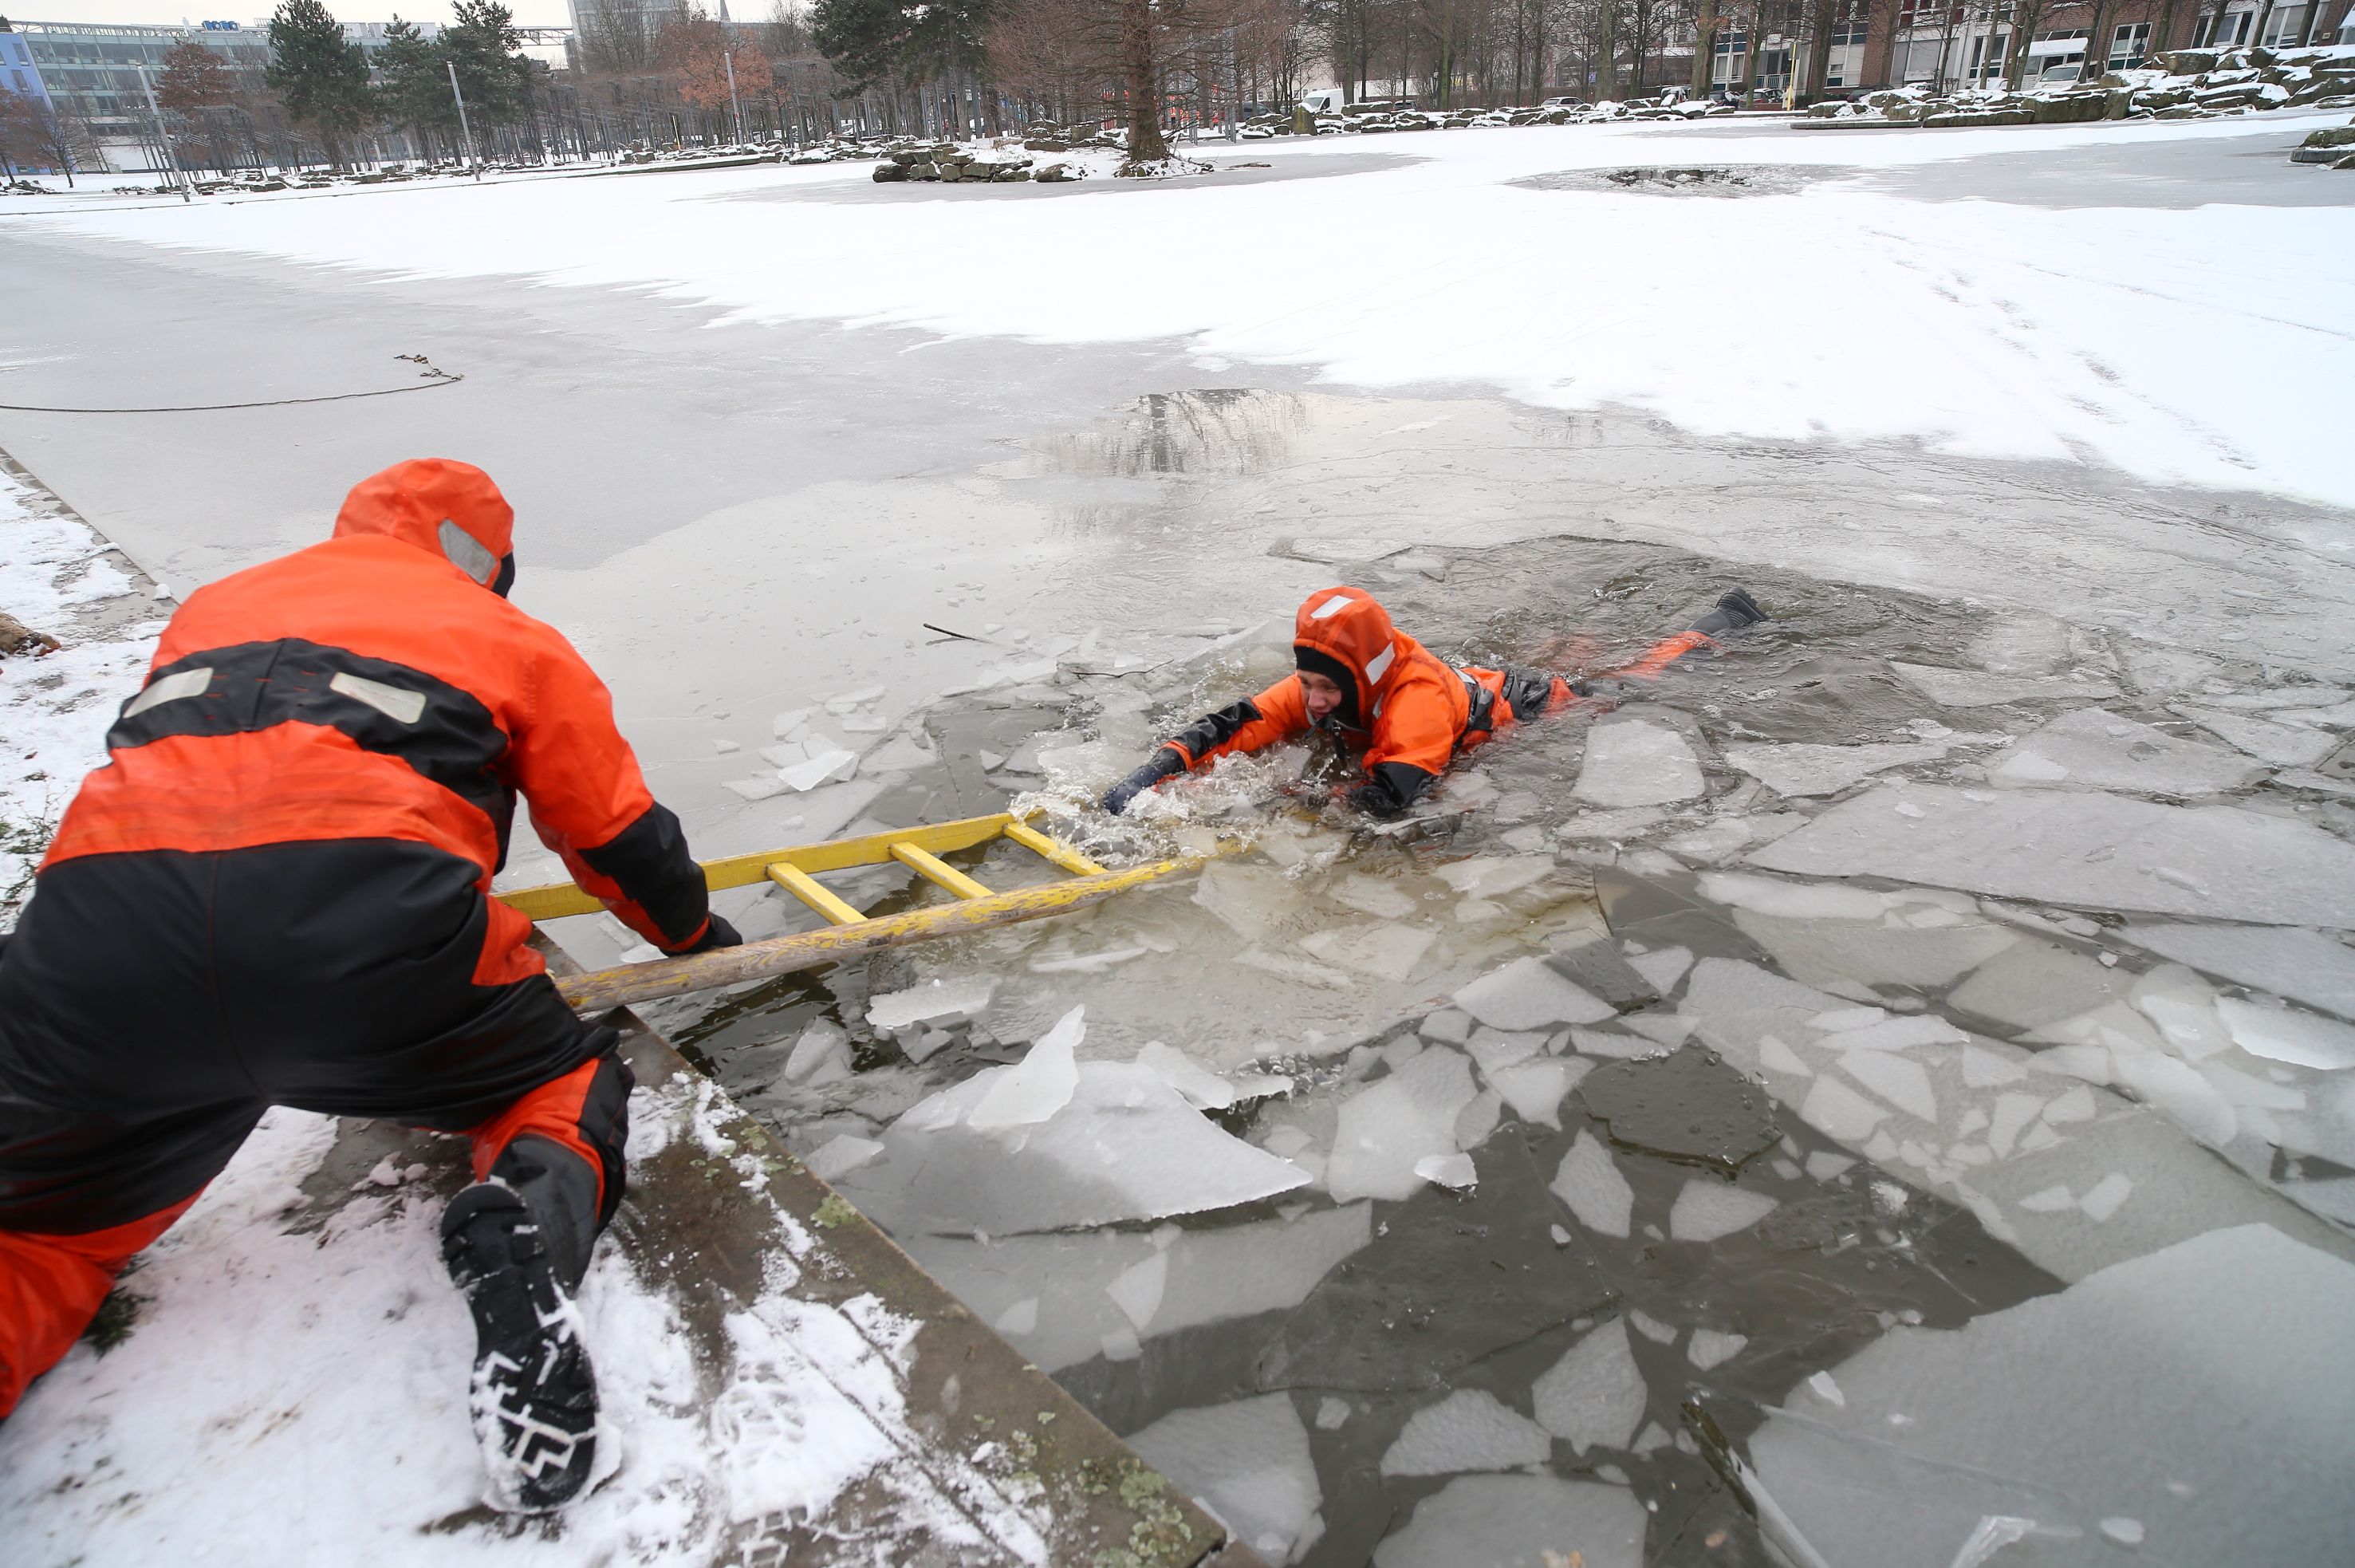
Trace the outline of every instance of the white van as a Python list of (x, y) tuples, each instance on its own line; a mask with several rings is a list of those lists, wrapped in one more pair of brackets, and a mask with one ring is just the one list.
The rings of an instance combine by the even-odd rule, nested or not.
[(1314, 114), (1323, 116), (1338, 115), (1344, 107), (1345, 96), (1343, 90), (1337, 87), (1313, 91), (1302, 95), (1298, 101), (1299, 105)]

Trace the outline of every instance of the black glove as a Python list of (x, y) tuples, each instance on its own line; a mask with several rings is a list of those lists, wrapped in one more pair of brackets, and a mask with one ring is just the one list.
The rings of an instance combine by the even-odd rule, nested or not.
[(1104, 795), (1101, 803), (1104, 810), (1114, 815), (1121, 815), (1135, 795), (1155, 786), (1165, 779), (1185, 771), (1185, 763), (1178, 753), (1166, 746), (1156, 750), (1149, 760)]
[(1745, 590), (1736, 588), (1722, 595), (1717, 603), (1717, 608), (1695, 622), (1689, 629), (1714, 637), (1725, 632), (1739, 629), (1772, 619)]
[(698, 940), (686, 947), (666, 951), (666, 955), (676, 957), (741, 945), (743, 940), (730, 923), (715, 911), (709, 913), (707, 928)]

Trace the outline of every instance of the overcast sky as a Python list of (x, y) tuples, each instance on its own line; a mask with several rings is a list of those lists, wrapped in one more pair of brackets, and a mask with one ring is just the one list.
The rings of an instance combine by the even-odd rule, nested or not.
[[(0, 0), (0, 14), (25, 20), (159, 25), (194, 24), (207, 18), (234, 20), (249, 27), (266, 20), (267, 12), (254, 9), (253, 0), (216, 11), (190, 11), (186, 0)], [(328, 0), (329, 10), (341, 20), (350, 22), (389, 21), (395, 14), (410, 20), (447, 23), (451, 20), (449, 0)], [(565, 0), (509, 0), (519, 25), (564, 26), (570, 21)]]

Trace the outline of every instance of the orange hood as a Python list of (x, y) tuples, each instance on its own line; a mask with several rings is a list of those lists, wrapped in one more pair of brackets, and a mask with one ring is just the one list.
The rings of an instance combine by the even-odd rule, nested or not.
[[(1405, 640), (1397, 633), (1385, 609), (1369, 592), (1344, 585), (1311, 594), (1298, 611), (1295, 621), (1295, 651), (1306, 650), (1345, 668), (1355, 682), (1354, 703), (1343, 704), (1343, 720), (1362, 728), (1405, 663)], [(1332, 670), (1304, 661), (1303, 666), (1331, 676)]]
[(500, 575), (502, 560), (512, 553), (513, 510), (487, 473), (471, 464), (442, 457), (402, 461), (358, 484), (349, 492), (336, 518), (334, 538), (377, 535), (395, 539), (450, 560), (482, 586), (491, 587)]

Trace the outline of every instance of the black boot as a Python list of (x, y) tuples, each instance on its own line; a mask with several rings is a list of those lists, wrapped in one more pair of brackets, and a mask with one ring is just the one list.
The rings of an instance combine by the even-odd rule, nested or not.
[(557, 1275), (540, 1232), (520, 1196), (495, 1180), (470, 1185), (449, 1203), (442, 1223), (442, 1250), (452, 1277), (471, 1307), (478, 1335), (469, 1409), (489, 1470), (493, 1500), (511, 1511), (538, 1512), (552, 1509), (579, 1493), (593, 1468), (597, 1402), (592, 1368), (579, 1332), (579, 1316)]
[(1695, 622), (1689, 629), (1714, 637), (1732, 630), (1739, 629), (1769, 620), (1770, 616), (1745, 590), (1736, 588), (1721, 596), (1716, 608)]

